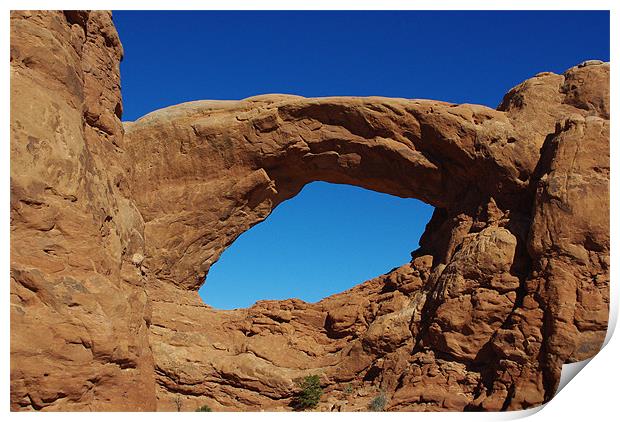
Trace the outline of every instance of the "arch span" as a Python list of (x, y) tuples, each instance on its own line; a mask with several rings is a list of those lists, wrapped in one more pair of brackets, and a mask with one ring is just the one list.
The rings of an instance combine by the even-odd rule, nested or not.
[[(528, 153), (535, 147), (529, 139), (523, 139), (505, 114), (482, 106), (456, 105), (438, 102), (381, 98), (341, 98), (307, 99), (293, 96), (269, 95), (238, 101), (198, 101), (156, 111), (126, 126), (126, 147), (134, 164), (131, 170), (132, 193), (144, 219), (149, 267), (155, 270), (160, 278), (196, 290), (211, 266), (238, 235), (265, 218), (277, 204), (295, 195), (307, 182), (320, 181), (353, 185), (402, 197), (416, 198), (453, 214), (493, 198), (505, 207), (522, 199), (527, 187), (522, 172), (532, 171), (535, 164)], [(486, 177), (493, 170), (494, 177)]]

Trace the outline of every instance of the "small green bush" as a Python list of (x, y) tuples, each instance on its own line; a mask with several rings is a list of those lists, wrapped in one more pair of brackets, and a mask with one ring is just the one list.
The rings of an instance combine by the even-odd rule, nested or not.
[(310, 376), (306, 376), (299, 384), (301, 390), (293, 400), (291, 403), (292, 407), (296, 410), (304, 410), (316, 407), (319, 401), (323, 391), (320, 385), (320, 379), (318, 375), (312, 375)]
[(387, 399), (384, 392), (380, 392), (380, 394), (373, 398), (370, 403), (369, 406), (369, 410), (377, 412), (384, 411), (385, 407), (387, 403)]
[(353, 390), (353, 385), (350, 383), (346, 385), (343, 390), (345, 394), (349, 394), (353, 393), (354, 389)]
[(212, 410), (208, 405), (204, 405), (194, 410), (197, 412), (212, 412)]

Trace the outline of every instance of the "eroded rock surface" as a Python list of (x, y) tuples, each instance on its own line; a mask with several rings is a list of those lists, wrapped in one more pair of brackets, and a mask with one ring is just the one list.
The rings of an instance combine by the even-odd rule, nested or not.
[[(11, 407), (16, 410), (192, 410), (206, 403), (215, 410), (289, 410), (300, 376), (319, 374), (325, 390), (319, 410), (366, 410), (371, 400), (382, 392), (387, 398), (386, 410), (513, 410), (536, 406), (554, 397), (562, 364), (591, 357), (598, 351), (606, 334), (609, 298), (609, 64), (590, 60), (561, 74), (541, 73), (510, 90), (497, 110), (475, 105), (423, 100), (342, 97), (311, 99), (287, 95), (268, 95), (237, 101), (198, 101), (162, 109), (123, 126), (119, 76), (122, 47), (108, 12), (12, 12), (11, 27)], [(305, 184), (316, 180), (351, 184), (390, 194), (421, 199), (437, 208), (410, 262), (386, 274), (314, 304), (298, 300), (262, 301), (247, 309), (220, 311), (203, 304), (196, 293), (211, 265), (240, 234), (267, 217), (278, 204), (296, 195)]]

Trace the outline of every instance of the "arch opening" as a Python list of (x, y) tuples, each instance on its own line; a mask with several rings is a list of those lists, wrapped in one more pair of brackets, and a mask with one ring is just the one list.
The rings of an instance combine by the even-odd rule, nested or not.
[(418, 242), (433, 213), (434, 207), (412, 198), (403, 198), (350, 185), (324, 182), (313, 182), (308, 184), (295, 196), (277, 206), (267, 219), (242, 234), (222, 254), (211, 269), (198, 293), (205, 303), (217, 309), (227, 310), (250, 307), (258, 301), (295, 298), (311, 303), (347, 290), (365, 281), (386, 273), (410, 260), (410, 253), (419, 247)]

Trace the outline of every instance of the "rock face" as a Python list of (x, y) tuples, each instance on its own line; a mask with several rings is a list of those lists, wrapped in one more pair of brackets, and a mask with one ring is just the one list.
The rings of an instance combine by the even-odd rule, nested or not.
[[(386, 410), (515, 410), (540, 405), (554, 396), (563, 363), (583, 360), (597, 353), (606, 335), (609, 298), (609, 64), (591, 60), (561, 74), (541, 73), (510, 90), (497, 110), (477, 105), (373, 97), (310, 99), (287, 95), (268, 95), (237, 101), (199, 101), (162, 109), (123, 126), (119, 71), (122, 48), (109, 12), (12, 12), (11, 17), (11, 404), (12, 410), (192, 410), (205, 403), (215, 410), (291, 410), (290, 403), (299, 389), (295, 381), (306, 375), (320, 375), (324, 391), (319, 410), (364, 410), (380, 392), (387, 398)], [(312, 305), (299, 300), (263, 301), (246, 310), (220, 311), (203, 304), (197, 292), (212, 264), (241, 233), (266, 218), (278, 204), (296, 195), (305, 184), (317, 180), (350, 184), (394, 195), (421, 199), (437, 208), (410, 263)]]

